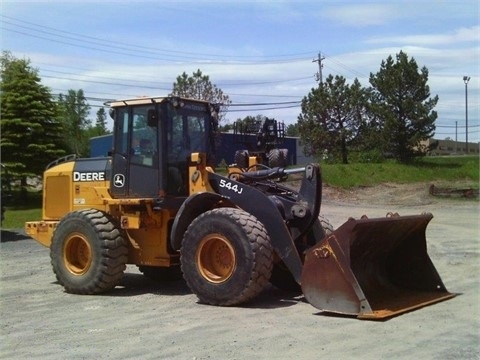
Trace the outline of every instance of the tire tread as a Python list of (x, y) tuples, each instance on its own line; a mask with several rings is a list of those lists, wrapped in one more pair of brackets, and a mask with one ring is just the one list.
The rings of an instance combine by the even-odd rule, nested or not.
[[(70, 293), (83, 294), (96, 294), (104, 292), (114, 288), (123, 277), (126, 266), (128, 251), (124, 238), (111, 217), (102, 211), (94, 209), (85, 209), (67, 214), (59, 223), (53, 237), (51, 250), (50, 254), (52, 267), (58, 281), (64, 286), (66, 291)], [(71, 282), (64, 274), (65, 270), (61, 264), (62, 260), (61, 247), (62, 238), (57, 238), (63, 234), (56, 234), (63, 225), (72, 221), (81, 222), (92, 228), (96, 235), (96, 240), (98, 240), (99, 249), (98, 254), (101, 258), (93, 276), (92, 280), (85, 284), (77, 285), (76, 282)], [(61, 242), (57, 245), (53, 242)]]

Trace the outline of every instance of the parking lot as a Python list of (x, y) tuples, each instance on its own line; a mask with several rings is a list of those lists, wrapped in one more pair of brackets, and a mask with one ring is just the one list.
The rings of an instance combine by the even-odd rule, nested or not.
[(0, 253), (1, 284), (0, 311), (1, 318), (0, 357), (6, 359), (258, 359), (387, 359), (480, 359), (480, 285), (479, 212), (478, 201), (428, 199), (419, 203), (399, 204), (388, 203), (378, 204), (360, 199), (339, 201), (333, 198), (325, 202), (322, 212), (336, 228), (351, 216), (358, 218), (365, 213), (371, 217), (384, 216), (387, 211), (397, 211), (402, 215), (432, 212), (434, 217), (427, 229), (428, 252), (447, 289), (458, 294), (455, 298), (383, 321), (366, 321), (353, 318), (323, 314), (306, 302), (303, 297), (282, 291), (270, 286), (254, 301), (246, 306), (222, 308), (199, 304), (183, 282), (158, 283), (144, 277), (135, 266), (129, 266), (121, 285), (105, 295), (87, 296), (66, 294), (57, 282), (50, 266), (49, 250), (21, 234), (13, 231), (3, 231)]

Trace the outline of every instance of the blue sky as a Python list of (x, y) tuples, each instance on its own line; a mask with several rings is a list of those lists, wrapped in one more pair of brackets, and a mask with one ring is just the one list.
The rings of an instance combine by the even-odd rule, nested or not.
[(43, 83), (51, 88), (54, 94), (65, 93), (70, 89), (83, 89), (94, 114), (104, 100), (150, 95), (160, 96), (169, 94), (177, 76), (185, 71), (189, 74), (199, 69), (229, 96), (235, 106), (231, 106), (226, 118), (231, 122), (244, 116), (262, 114), (290, 124), (296, 122), (300, 110), (299, 101), (318, 85), (315, 79), (319, 64), (312, 61), (320, 51), (324, 59), (322, 73), (324, 78), (330, 74), (343, 76), (351, 83), (356, 77), (365, 86), (369, 86), (368, 77), (379, 70), (381, 61), (402, 51), (416, 60), (419, 67), (428, 67), (431, 95), (439, 95), (436, 139), (455, 138), (456, 121), (458, 141), (465, 141), (465, 87), (463, 76), (468, 75), (468, 140), (478, 142), (480, 137), (480, 32), (478, 0), (448, 1), (435, 0), (347, 1), (219, 1), (188, 0), (164, 1), (4, 1), (0, 4), (1, 48), (12, 52), (15, 57), (30, 59), (33, 67), (38, 68)]

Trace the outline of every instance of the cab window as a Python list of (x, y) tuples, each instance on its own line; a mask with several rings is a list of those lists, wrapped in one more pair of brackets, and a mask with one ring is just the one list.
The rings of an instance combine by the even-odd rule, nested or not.
[(132, 127), (130, 149), (131, 162), (137, 164), (152, 167), (158, 167), (158, 158), (157, 151), (158, 147), (157, 126), (149, 126), (148, 118), (149, 110), (152, 111), (153, 107), (151, 106), (141, 106), (137, 107), (133, 107), (131, 117), (132, 122), (131, 125)]

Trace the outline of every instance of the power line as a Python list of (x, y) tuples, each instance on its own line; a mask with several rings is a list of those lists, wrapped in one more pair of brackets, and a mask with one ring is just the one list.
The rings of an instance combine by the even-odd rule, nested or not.
[[(217, 83), (218, 87), (247, 86), (257, 85), (278, 84), (299, 81), (310, 79), (310, 77), (302, 77), (300, 78), (296, 78), (279, 80), (265, 81), (260, 81), (246, 80), (239, 82), (236, 80), (224, 80)], [(116, 80), (129, 82), (146, 83), (150, 85), (156, 81), (134, 80), (123, 78), (114, 78), (97, 75), (93, 75), (79, 74), (63, 71), (57, 70), (52, 70), (44, 68), (40, 68), (40, 72), (54, 73), (74, 76), (83, 77), (104, 79), (116, 81)], [(66, 77), (57, 77), (45, 75), (45, 77), (50, 77), (62, 79), (67, 80), (83, 80), (81, 79), (74, 79)], [(165, 82), (159, 82), (159, 84), (168, 84)], [(83, 71), (90, 71), (87, 69), (80, 69)], [(167, 83), (171, 85), (172, 81)]]
[(263, 103), (243, 103), (231, 104), (228, 106), (259, 106), (264, 105), (268, 106), (275, 105), (287, 105), (296, 104), (298, 105), (302, 102), (298, 101), (289, 101), (287, 102), (281, 102)]
[[(66, 31), (43, 25), (41, 25), (0, 14), (2, 17), (19, 22), (25, 24), (31, 25), (37, 27), (41, 29), (47, 29), (56, 32), (60, 32), (63, 34), (68, 34), (81, 39), (85, 38), (93, 40), (96, 42), (104, 42), (106, 46), (112, 46), (111, 41), (100, 38), (82, 34)], [(124, 45), (129, 47), (147, 50), (148, 51), (153, 51), (164, 52), (174, 54), (182, 54), (198, 56), (204, 56), (225, 57), (225, 55), (208, 53), (202, 53), (190, 52), (175, 50), (171, 50), (152, 47), (141, 46), (141, 45), (125, 43)], [(298, 57), (308, 55), (311, 51), (299, 53), (289, 54), (263, 55), (261, 56), (255, 55), (235, 55), (236, 58), (240, 57), (241, 58), (280, 58), (282, 57), (296, 59), (301, 59)], [(31, 29), (35, 31), (39, 31), (41, 30)], [(21, 25), (13, 24), (12, 25), (19, 26)]]
[(238, 109), (234, 109), (232, 110), (230, 109), (226, 112), (251, 112), (256, 111), (275, 110), (279, 110), (283, 109), (296, 108), (300, 107), (300, 104), (297, 105), (283, 106), (270, 107), (264, 108), (258, 108)]
[[(54, 42), (65, 44), (71, 46), (85, 48), (93, 50), (129, 56), (168, 61), (178, 61), (179, 59), (185, 61), (197, 60), (199, 61), (204, 60), (225, 62), (230, 56), (220, 54), (204, 53), (198, 53), (149, 47), (126, 43), (118, 45), (108, 40), (58, 29), (29, 22), (3, 15), (0, 16), (15, 22), (3, 21), (4, 24), (23, 29), (23, 31), (6, 27), (2, 27), (2, 29), (28, 36)], [(267, 55), (262, 56), (254, 55), (234, 55), (235, 63), (263, 64), (280, 63), (288, 63), (302, 61), (306, 60), (305, 53), (298, 53), (296, 54), (289, 54)], [(24, 32), (25, 30), (31, 31), (35, 33)], [(45, 35), (55, 37), (53, 38), (45, 37)], [(239, 62), (238, 59), (245, 59)], [(21, 24), (13, 23), (17, 22)]]
[[(444, 126), (440, 125), (436, 125), (436, 128), (466, 128), (466, 126), (460, 126), (460, 125), (456, 127), (457, 126), (447, 126), (449, 125)], [(473, 128), (480, 127), (480, 125), (470, 125), (469, 123), (468, 128)]]
[[(122, 79), (98, 76), (68, 73), (68, 72), (52, 70), (45, 70), (39, 69), (42, 73), (41, 77), (48, 78), (80, 82), (98, 84), (135, 88), (140, 88), (158, 90), (171, 92), (172, 88), (170, 86), (166, 88), (166, 83), (159, 82), (157, 86), (154, 81), (148, 81), (136, 80)], [(288, 95), (255, 94), (253, 93), (229, 93), (229, 95), (236, 96), (261, 97), (284, 98), (294, 98), (296, 99), (300, 96)], [(288, 79), (269, 82), (263, 82), (266, 84), (290, 82), (291, 81), (303, 80), (305, 78), (300, 78), (298, 79)], [(249, 86), (263, 84), (260, 82), (256, 83), (252, 83), (230, 84), (230, 86)], [(59, 74), (72, 75), (70, 76), (57, 76), (44, 74), (44, 72), (59, 73)], [(87, 78), (112, 80), (113, 81), (93, 80), (84, 78), (87, 77)], [(224, 86), (220, 81), (219, 86), (223, 88), (229, 86)]]
[(102, 84), (107, 85), (112, 85), (126, 87), (139, 87), (147, 89), (151, 89), (162, 90), (171, 91), (171, 88), (167, 89), (156, 86), (151, 86), (143, 85), (141, 86), (132, 84), (128, 84), (116, 83), (104, 81), (96, 81), (84, 79), (75, 79), (60, 77), (46, 75), (42, 75), (42, 77), (57, 79), (66, 80), (70, 80), (88, 83)]
[(328, 60), (330, 62), (331, 62), (353, 74), (357, 77), (367, 77), (370, 75), (365, 75), (350, 67), (344, 64), (337, 60), (336, 61), (334, 57), (327, 56), (326, 54), (324, 54)]

